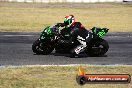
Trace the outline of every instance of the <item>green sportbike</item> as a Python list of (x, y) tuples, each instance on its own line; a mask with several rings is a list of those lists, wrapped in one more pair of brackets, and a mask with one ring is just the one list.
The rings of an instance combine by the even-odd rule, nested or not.
[[(79, 42), (75, 41), (72, 42), (74, 43), (65, 44), (62, 42), (60, 42), (61, 39), (65, 39), (64, 38), (59, 31), (60, 31), (59, 27), (49, 26), (45, 27), (41, 33), (40, 37), (33, 43), (32, 47), (32, 51), (36, 54), (41, 54), (46, 55), (50, 54), (54, 49), (56, 52), (65, 53), (70, 53), (70, 52), (75, 46), (79, 45)], [(108, 51), (109, 47), (108, 42), (102, 38), (105, 36), (109, 29), (105, 28), (101, 28), (93, 27), (91, 30), (91, 32), (93, 36), (92, 38), (83, 52), (90, 56), (102, 56)]]

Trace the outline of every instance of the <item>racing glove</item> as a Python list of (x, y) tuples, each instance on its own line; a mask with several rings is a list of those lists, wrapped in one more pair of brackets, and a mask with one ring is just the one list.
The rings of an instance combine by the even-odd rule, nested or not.
[(66, 25), (63, 23), (57, 23), (57, 25), (55, 26), (60, 27), (64, 27)]

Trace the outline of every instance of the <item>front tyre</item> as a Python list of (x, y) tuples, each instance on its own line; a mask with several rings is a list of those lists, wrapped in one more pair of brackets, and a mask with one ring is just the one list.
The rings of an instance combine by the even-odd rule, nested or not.
[[(51, 45), (44, 43), (41, 42), (40, 39), (38, 39), (33, 43), (32, 47), (32, 51), (36, 54), (42, 54), (47, 55), (51, 53), (54, 49)], [(49, 46), (44, 46), (47, 45)]]
[(102, 56), (108, 51), (109, 47), (109, 46), (107, 41), (103, 39), (99, 39), (101, 40), (95, 40), (91, 41), (91, 42), (86, 50), (86, 54), (88, 54), (90, 56)]

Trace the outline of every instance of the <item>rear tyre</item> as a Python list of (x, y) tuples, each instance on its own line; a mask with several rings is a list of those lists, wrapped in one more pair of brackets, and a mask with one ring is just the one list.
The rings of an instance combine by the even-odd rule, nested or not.
[(97, 40), (91, 41), (91, 42), (86, 50), (86, 54), (88, 54), (90, 56), (102, 56), (108, 51), (109, 47), (109, 46), (107, 41), (103, 39), (99, 39), (101, 40)]
[(42, 54), (47, 55), (51, 53), (54, 49), (55, 48), (50, 45), (45, 43), (43, 43), (38, 39), (33, 43), (32, 48), (33, 52), (36, 54)]

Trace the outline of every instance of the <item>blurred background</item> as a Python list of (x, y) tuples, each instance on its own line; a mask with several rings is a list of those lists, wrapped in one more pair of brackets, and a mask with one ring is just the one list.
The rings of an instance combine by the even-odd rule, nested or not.
[(23, 2), (42, 2), (46, 3), (53, 2), (119, 2), (128, 1), (132, 1), (132, 0), (0, 0), (1, 1), (10, 1)]
[(76, 17), (76, 21), (80, 21), (87, 29), (90, 29), (95, 26), (98, 27), (106, 27), (110, 29), (110, 32), (132, 32), (132, 24), (131, 26), (132, 20), (132, 4), (131, 2), (132, 0), (0, 0), (0, 31), (5, 31), (3, 32), (11, 31), (18, 32), (16, 31), (23, 32), (41, 31), (42, 29), (43, 28), (49, 25), (51, 25), (58, 22), (63, 22), (65, 16), (71, 14), (75, 16)]

